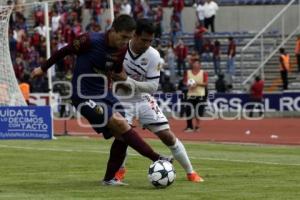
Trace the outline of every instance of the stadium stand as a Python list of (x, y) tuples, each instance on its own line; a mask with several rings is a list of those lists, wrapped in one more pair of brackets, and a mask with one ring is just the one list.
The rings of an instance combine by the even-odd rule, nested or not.
[[(24, 13), (18, 12), (14, 13), (11, 32), (10, 34), (11, 38), (10, 46), (11, 54), (16, 74), (20, 80), (24, 73), (28, 73), (45, 59), (45, 40), (43, 36), (43, 26), (40, 27), (37, 25), (43, 23), (43, 13), (39, 12), (43, 5), (36, 4)], [(98, 5), (96, 0), (93, 4), (88, 4), (86, 0), (84, 5), (79, 1), (67, 1), (67, 3), (50, 3), (50, 15), (52, 16), (54, 10), (58, 11), (59, 15), (61, 16), (60, 20), (61, 26), (54, 34), (52, 31), (51, 49), (54, 51), (66, 42), (71, 41), (74, 36), (84, 32), (86, 27), (84, 27), (83, 22), (89, 22), (91, 17), (96, 15), (101, 16), (99, 9), (107, 7), (107, 2), (105, 1)], [(259, 66), (260, 52), (254, 46), (246, 53), (244, 61), (247, 68), (242, 70), (240, 67), (240, 49), (255, 36), (255, 32), (241, 31), (207, 33), (203, 36), (212, 42), (218, 40), (221, 44), (221, 64), (222, 72), (225, 73), (226, 63), (227, 39), (230, 35), (234, 38), (237, 46), (236, 63), (236, 72), (235, 77), (232, 81), (234, 91), (241, 91), (245, 89), (241, 84), (243, 78), (242, 75), (246, 76)], [(278, 70), (277, 57), (275, 56), (267, 65), (265, 70), (266, 74), (266, 79), (265, 88), (271, 91), (278, 90), (280, 83), (275, 81), (278, 74)], [(272, 4), (282, 4), (287, 2), (287, 0), (221, 0), (217, 2), (222, 6)], [(74, 63), (74, 58), (69, 57), (56, 66), (57, 73), (64, 73), (71, 77), (72, 67)], [(280, 33), (275, 29), (264, 36), (265, 40), (265, 50), (269, 51), (273, 50)], [(213, 63), (210, 61), (204, 61), (202, 65), (205, 70), (209, 73), (209, 89), (213, 91), (217, 76), (214, 72)], [(46, 92), (48, 87), (46, 77), (32, 82), (32, 92)], [(192, 52), (194, 45), (194, 33), (184, 33), (180, 36), (189, 48), (189, 52)], [(159, 39), (162, 46), (165, 47), (169, 44), (171, 38), (169, 33), (163, 33)], [(96, 28), (97, 31), (101, 30), (105, 30), (105, 27), (101, 27), (101, 23), (97, 23), (98, 17), (95, 22), (91, 22), (92, 28)], [(292, 72), (289, 78), (292, 86), (297, 80), (297, 74)], [(154, 6), (161, 4), (161, 0), (154, 0), (149, 3)], [(194, 1), (185, 1), (185, 6), (191, 6)], [(288, 52), (292, 52), (292, 44), (288, 46)], [(153, 13), (149, 16), (155, 17), (155, 13)], [(34, 2), (31, 0), (27, 0), (27, 3)], [(88, 14), (81, 17), (82, 13)], [(257, 42), (256, 46), (261, 45)]]

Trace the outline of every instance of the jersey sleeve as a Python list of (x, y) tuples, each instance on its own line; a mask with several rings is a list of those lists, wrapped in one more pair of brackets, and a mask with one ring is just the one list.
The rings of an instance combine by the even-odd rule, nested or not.
[(74, 39), (71, 43), (57, 51), (45, 62), (41, 65), (42, 70), (45, 72), (53, 65), (63, 58), (68, 55), (75, 54), (80, 54), (88, 50), (91, 46), (89, 35), (87, 33), (82, 35), (81, 35)]
[(159, 83), (160, 75), (161, 68), (163, 67), (163, 62), (162, 64), (160, 56), (158, 52), (154, 52), (156, 53), (151, 54), (151, 56), (149, 56), (149, 63), (146, 74), (146, 78), (145, 76), (147, 82), (155, 82)]

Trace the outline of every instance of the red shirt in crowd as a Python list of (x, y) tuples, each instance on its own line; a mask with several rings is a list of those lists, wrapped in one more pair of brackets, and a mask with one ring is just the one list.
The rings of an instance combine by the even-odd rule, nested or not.
[(194, 38), (197, 39), (202, 39), (204, 34), (207, 30), (203, 25), (201, 25), (197, 27), (194, 34)]
[(261, 100), (263, 98), (263, 94), (264, 82), (263, 80), (258, 80), (260, 81), (256, 81), (252, 84), (251, 89), (251, 97), (256, 100)]
[(229, 42), (227, 55), (233, 57), (235, 56), (236, 52), (236, 45), (234, 41), (233, 40)]
[(183, 60), (187, 57), (188, 51), (188, 49), (185, 45), (181, 44), (182, 45), (178, 45), (175, 49), (175, 53), (177, 57), (179, 60)]
[(183, 10), (184, 6), (184, 0), (173, 0), (173, 6), (174, 12), (179, 13)]

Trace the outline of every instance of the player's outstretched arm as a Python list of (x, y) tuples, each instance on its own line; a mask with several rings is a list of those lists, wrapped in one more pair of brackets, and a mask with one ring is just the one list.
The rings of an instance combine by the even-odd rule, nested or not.
[(89, 35), (86, 33), (87, 34), (83, 34), (77, 37), (69, 44), (57, 51), (39, 67), (33, 70), (32, 75), (31, 73), (32, 78), (36, 77), (41, 76), (52, 66), (57, 62), (65, 57), (65, 56), (75, 54), (79, 55), (80, 54), (88, 50), (91, 46)]

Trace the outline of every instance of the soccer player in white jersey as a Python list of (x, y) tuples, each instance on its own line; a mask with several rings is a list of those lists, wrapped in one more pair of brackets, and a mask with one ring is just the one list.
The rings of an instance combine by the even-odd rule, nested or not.
[[(127, 52), (123, 63), (124, 71), (127, 75), (127, 79), (121, 88), (117, 89), (117, 93), (123, 106), (125, 109), (125, 117), (132, 126), (133, 118), (137, 118), (142, 126), (146, 128), (158, 136), (161, 140), (171, 151), (174, 157), (186, 171), (188, 180), (194, 182), (201, 182), (204, 180), (194, 171), (184, 146), (171, 130), (167, 119), (157, 104), (156, 100), (150, 95), (158, 90), (160, 74), (160, 56), (157, 50), (150, 46), (154, 37), (154, 28), (152, 23), (147, 19), (139, 19), (137, 22), (137, 28), (133, 37), (129, 43)], [(125, 159), (122, 166), (114, 177), (121, 181), (125, 175)], [(124, 89), (124, 86), (131, 88), (133, 96), (130, 98), (126, 97), (128, 90)]]

